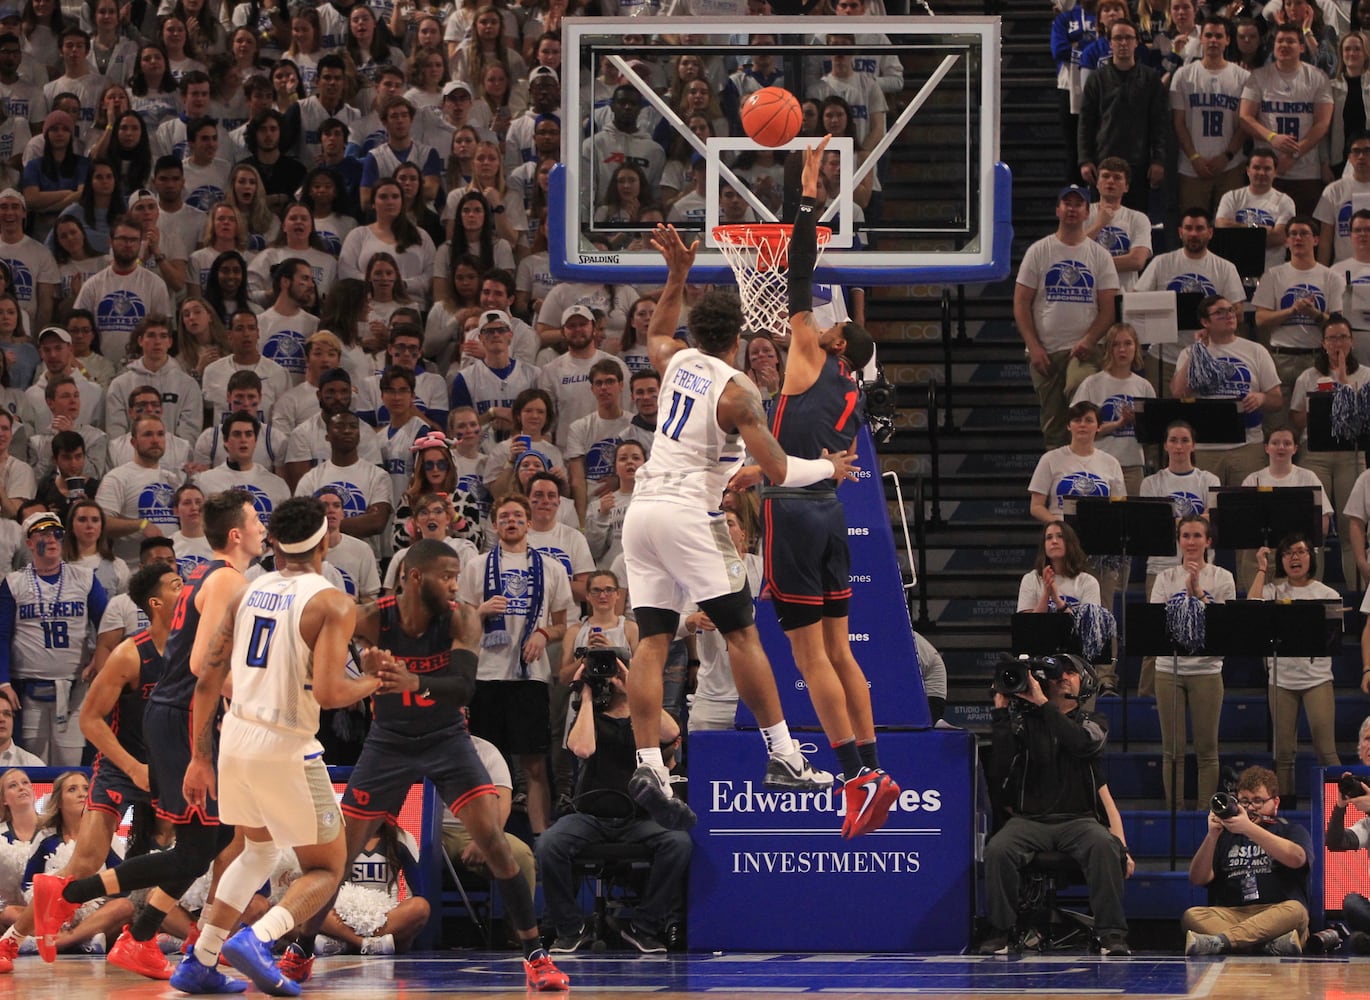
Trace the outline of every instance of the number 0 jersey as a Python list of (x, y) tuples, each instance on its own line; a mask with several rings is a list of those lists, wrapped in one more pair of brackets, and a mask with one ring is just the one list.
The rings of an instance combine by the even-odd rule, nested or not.
[(333, 587), (321, 574), (272, 572), (259, 578), (244, 592), (235, 619), (231, 664), (233, 693), (229, 714), (243, 721), (310, 742), (318, 732), (320, 708), (313, 695), (313, 651), (301, 635), (300, 624), (306, 606), (316, 594)]
[(717, 408), (724, 389), (735, 379), (746, 391), (757, 392), (742, 373), (723, 360), (692, 348), (676, 352), (664, 372), (659, 398), (658, 421), (648, 462), (638, 471), (633, 500), (657, 500), (717, 511), (725, 485), (735, 470), (744, 450), (738, 434), (725, 432), (718, 423)]

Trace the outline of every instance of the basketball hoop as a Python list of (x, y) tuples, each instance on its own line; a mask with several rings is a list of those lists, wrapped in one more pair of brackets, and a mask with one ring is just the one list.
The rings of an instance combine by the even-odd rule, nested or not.
[[(793, 227), (787, 224), (748, 224), (719, 225), (713, 229), (713, 237), (735, 275), (745, 319), (752, 332), (766, 331), (782, 336), (788, 332), (788, 253)], [(831, 238), (832, 229), (820, 225), (816, 230), (819, 257)]]

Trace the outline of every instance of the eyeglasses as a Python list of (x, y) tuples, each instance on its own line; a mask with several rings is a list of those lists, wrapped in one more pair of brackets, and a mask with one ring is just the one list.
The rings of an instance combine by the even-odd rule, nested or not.
[(588, 592), (593, 596), (607, 596), (615, 594), (619, 591), (617, 587), (591, 587)]
[(448, 471), (450, 468), (450, 463), (446, 460), (427, 460), (423, 462), (422, 467), (424, 471)]
[(1238, 307), (1232, 306), (1225, 309), (1217, 308), (1212, 309), (1208, 314), (1208, 318), (1227, 316), (1236, 316), (1241, 313)]
[(420, 345), (411, 345), (391, 344), (390, 349), (391, 353), (398, 354), (413, 354), (417, 355), (420, 351)]
[(1306, 546), (1300, 545), (1287, 549), (1283, 554), (1286, 556), (1307, 556), (1310, 554), (1310, 550)]
[(30, 533), (29, 537), (40, 536), (49, 536), (55, 541), (60, 541), (64, 538), (65, 530), (58, 528), (43, 528)]
[(415, 512), (415, 517), (436, 517), (448, 513), (448, 509), (444, 506), (431, 506), (419, 510)]
[(1240, 806), (1244, 808), (1254, 808), (1259, 809), (1272, 800), (1271, 798), (1238, 798), (1237, 801)]
[(1354, 156), (1361, 156), (1370, 155), (1370, 147), (1356, 147), (1349, 150), (1349, 155)]

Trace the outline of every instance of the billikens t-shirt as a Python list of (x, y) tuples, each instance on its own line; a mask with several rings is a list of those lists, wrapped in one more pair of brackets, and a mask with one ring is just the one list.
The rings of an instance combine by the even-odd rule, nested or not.
[(1029, 493), (1039, 493), (1046, 496), (1049, 510), (1058, 515), (1062, 513), (1065, 499), (1085, 497), (1126, 497), (1126, 488), (1121, 467), (1115, 457), (1096, 449), (1090, 456), (1078, 456), (1066, 445), (1046, 453), (1039, 461), (1028, 486)]
[(1277, 818), (1275, 825), (1263, 825), (1264, 831), (1301, 846), (1305, 853), (1305, 864), (1298, 868), (1289, 868), (1278, 863), (1246, 836), (1225, 831), (1219, 835), (1213, 858), (1214, 879), (1208, 886), (1209, 905), (1230, 907), (1296, 901), (1307, 907), (1309, 863), (1313, 850), (1310, 833), (1302, 826)]

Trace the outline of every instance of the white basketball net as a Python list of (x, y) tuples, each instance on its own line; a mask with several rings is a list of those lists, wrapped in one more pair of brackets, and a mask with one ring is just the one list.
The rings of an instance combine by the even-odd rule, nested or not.
[[(736, 277), (743, 312), (749, 329), (753, 332), (767, 331), (775, 335), (784, 335), (789, 331), (788, 276), (788, 252), (793, 226), (782, 224), (738, 224), (714, 227), (713, 236)], [(831, 237), (831, 229), (820, 226), (816, 231), (819, 257)]]

